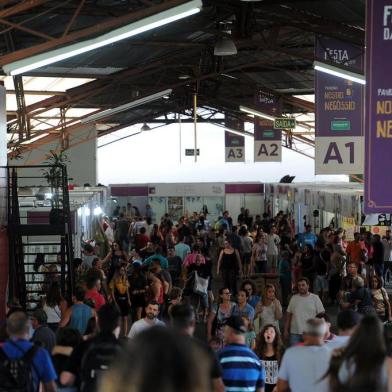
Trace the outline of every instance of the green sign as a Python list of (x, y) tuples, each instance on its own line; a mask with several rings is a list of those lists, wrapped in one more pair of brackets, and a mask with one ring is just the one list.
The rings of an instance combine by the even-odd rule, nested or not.
[[(185, 156), (194, 156), (195, 154), (194, 149), (185, 149)], [(201, 155), (200, 154), (200, 149), (197, 149), (197, 156)]]
[(276, 133), (272, 130), (263, 130), (262, 134), (264, 138), (274, 138), (275, 134)]
[(274, 128), (277, 129), (292, 129), (296, 127), (296, 119), (292, 118), (276, 118), (274, 121)]
[(331, 123), (331, 131), (350, 131), (351, 129), (351, 122), (348, 120), (332, 120)]

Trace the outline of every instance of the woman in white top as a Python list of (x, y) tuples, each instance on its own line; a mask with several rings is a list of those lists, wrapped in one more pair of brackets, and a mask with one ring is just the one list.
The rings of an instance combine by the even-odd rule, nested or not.
[(328, 377), (331, 392), (338, 392), (342, 391), (349, 392), (365, 391), (380, 392), (392, 392), (392, 359), (388, 356), (383, 331), (383, 325), (378, 318), (371, 316), (365, 316), (352, 336), (346, 348), (334, 351), (326, 377)]
[(276, 297), (275, 286), (271, 284), (266, 284), (265, 289), (265, 293), (261, 302), (257, 305), (256, 310), (256, 316), (254, 320), (254, 329), (257, 335), (266, 325), (274, 325), (280, 334), (279, 321), (282, 317), (282, 307), (280, 301)]
[(55, 333), (57, 329), (62, 316), (67, 308), (67, 303), (63, 298), (61, 294), (59, 286), (57, 282), (53, 282), (49, 289), (46, 297), (43, 301), (43, 309), (47, 316), (47, 324)]

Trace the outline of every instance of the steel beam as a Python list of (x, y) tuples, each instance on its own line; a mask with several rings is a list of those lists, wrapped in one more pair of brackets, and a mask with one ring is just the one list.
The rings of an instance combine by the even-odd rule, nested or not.
[(147, 17), (169, 9), (179, 5), (183, 4), (188, 0), (169, 0), (159, 4), (114, 18), (93, 25), (87, 28), (72, 32), (64, 36), (44, 43), (20, 50), (14, 52), (0, 57), (0, 65), (6, 64), (32, 56), (36, 54), (46, 52), (72, 42), (78, 41), (101, 34), (113, 29)]

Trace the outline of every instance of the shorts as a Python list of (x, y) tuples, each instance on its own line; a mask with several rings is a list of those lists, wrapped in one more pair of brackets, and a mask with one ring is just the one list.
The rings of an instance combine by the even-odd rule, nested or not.
[(241, 256), (242, 264), (249, 264), (251, 260), (251, 253), (243, 253)]
[(322, 290), (327, 290), (328, 288), (328, 282), (325, 276), (323, 275), (317, 275), (314, 280), (314, 292), (316, 293)]
[(121, 314), (122, 317), (128, 316), (130, 312), (130, 307), (128, 302), (128, 298), (125, 296), (116, 296), (115, 298)]

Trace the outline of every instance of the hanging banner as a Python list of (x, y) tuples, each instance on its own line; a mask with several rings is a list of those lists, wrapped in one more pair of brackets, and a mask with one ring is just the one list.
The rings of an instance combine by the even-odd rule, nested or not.
[(254, 122), (254, 162), (281, 162), (282, 158), (282, 131), (273, 128), (273, 122), (269, 120), (265, 120), (257, 117), (255, 117)]
[[(364, 118), (363, 114), (364, 104), (364, 86), (360, 84), (315, 70), (315, 102), (316, 106), (315, 129), (315, 174), (359, 174), (364, 172)], [(354, 71), (363, 72), (363, 48), (328, 37), (318, 37), (316, 41), (316, 59), (335, 63), (347, 66)]]
[(280, 98), (273, 94), (262, 90), (257, 90), (255, 97), (255, 105), (259, 111), (276, 117), (280, 116), (282, 109), (282, 102)]
[(367, 0), (366, 43), (367, 48), (366, 59), (366, 104), (365, 115), (366, 121), (365, 144), (366, 148), (365, 153), (366, 164), (365, 169), (365, 200), (364, 207), (365, 213), (392, 213), (392, 189), (391, 185), (392, 175), (391, 171), (392, 159), (392, 82), (391, 65), (389, 58), (392, 51), (392, 0)]
[[(225, 162), (245, 162), (245, 137), (225, 130)], [(240, 131), (244, 132), (244, 123), (240, 120), (228, 114), (225, 114), (225, 126), (229, 129)]]

